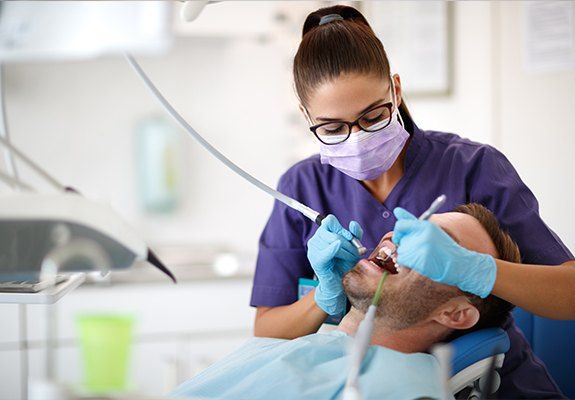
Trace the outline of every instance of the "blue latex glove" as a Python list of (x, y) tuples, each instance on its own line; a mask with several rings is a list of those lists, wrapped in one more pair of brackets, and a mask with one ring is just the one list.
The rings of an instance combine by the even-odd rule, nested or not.
[(466, 292), (472, 293), (483, 298), (487, 297), (493, 289), (496, 277), (496, 264), (492, 256), (468, 250), (458, 244), (436, 224), (428, 221), (420, 221), (414, 216), (402, 208), (395, 208), (394, 213), (398, 221), (394, 227), (393, 241), (398, 247), (398, 264), (408, 267), (437, 282), (455, 286)]
[(344, 275), (353, 268), (360, 258), (357, 249), (350, 241), (354, 236), (361, 240), (363, 233), (361, 226), (355, 221), (351, 222), (347, 231), (342, 226), (334, 215), (328, 215), (322, 222), (320, 227), (308, 242), (307, 256), (319, 281), (315, 291), (315, 303), (329, 315), (337, 315), (345, 310), (346, 302), (346, 297), (343, 290), (342, 280)]

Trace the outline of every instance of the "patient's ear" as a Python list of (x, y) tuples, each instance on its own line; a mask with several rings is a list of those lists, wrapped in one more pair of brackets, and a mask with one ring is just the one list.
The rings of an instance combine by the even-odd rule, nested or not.
[(447, 303), (440, 306), (434, 313), (433, 320), (446, 327), (453, 329), (462, 330), (471, 328), (479, 321), (480, 314), (477, 308), (471, 304), (469, 302), (463, 295), (449, 300)]

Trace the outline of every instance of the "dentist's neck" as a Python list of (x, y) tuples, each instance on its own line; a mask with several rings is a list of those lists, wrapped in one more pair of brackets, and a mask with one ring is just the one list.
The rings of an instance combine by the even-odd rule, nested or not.
[(390, 169), (378, 177), (373, 180), (365, 180), (361, 182), (372, 195), (381, 202), (385, 201), (392, 190), (402, 177), (404, 173), (404, 164), (408, 145), (411, 139), (409, 139), (404, 146), (400, 154)]
[[(387, 327), (383, 324), (376, 321), (374, 326), (374, 330), (372, 335), (371, 344), (385, 347), (397, 351), (405, 353), (423, 352), (430, 348), (436, 341), (435, 335), (425, 333), (431, 333), (426, 326), (418, 325), (400, 330), (394, 330)], [(343, 318), (338, 327), (339, 330), (351, 336), (355, 336), (358, 327), (364, 316), (364, 313), (352, 307), (349, 313)]]

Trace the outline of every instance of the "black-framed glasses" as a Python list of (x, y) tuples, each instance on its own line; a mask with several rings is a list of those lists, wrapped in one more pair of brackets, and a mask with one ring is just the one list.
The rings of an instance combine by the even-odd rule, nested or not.
[(350, 137), (353, 127), (357, 125), (363, 130), (369, 132), (373, 132), (385, 128), (390, 124), (393, 107), (393, 103), (389, 102), (375, 107), (363, 113), (359, 118), (352, 122), (344, 121), (334, 121), (321, 123), (310, 127), (310, 129), (321, 142), (327, 145), (332, 145), (341, 143), (345, 141)]

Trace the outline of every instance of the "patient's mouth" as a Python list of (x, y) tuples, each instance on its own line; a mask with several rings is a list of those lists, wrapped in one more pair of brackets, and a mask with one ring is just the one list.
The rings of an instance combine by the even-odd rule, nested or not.
[(388, 246), (384, 242), (383, 246), (374, 252), (375, 254), (371, 258), (367, 259), (382, 270), (389, 272), (391, 274), (399, 274), (399, 269), (396, 263), (396, 257), (393, 250)]
[(369, 259), (367, 260), (373, 263), (382, 269), (387, 271), (391, 274), (398, 274), (398, 270), (395, 266), (395, 262), (392, 257), (387, 256), (386, 259), (384, 259), (378, 256)]

